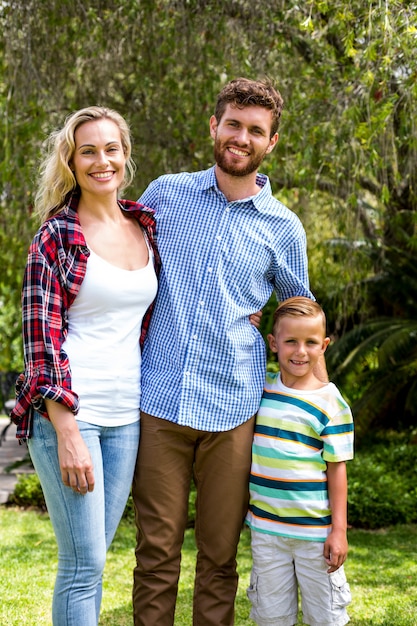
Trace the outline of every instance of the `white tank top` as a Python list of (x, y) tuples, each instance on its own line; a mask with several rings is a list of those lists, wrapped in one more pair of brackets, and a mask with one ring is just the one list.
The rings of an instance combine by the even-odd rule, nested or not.
[(141, 355), (139, 341), (143, 316), (157, 293), (157, 280), (153, 264), (152, 254), (149, 248), (149, 262), (144, 268), (131, 271), (114, 266), (90, 250), (85, 277), (75, 300), (68, 312), (68, 334), (62, 348), (68, 356), (71, 369), (72, 389), (80, 397), (80, 409), (76, 419), (101, 426), (125, 425), (139, 420)]

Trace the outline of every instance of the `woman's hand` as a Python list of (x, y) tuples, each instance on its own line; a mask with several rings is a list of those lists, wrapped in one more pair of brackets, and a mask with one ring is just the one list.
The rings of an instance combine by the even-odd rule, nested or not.
[(58, 439), (58, 455), (63, 483), (67, 486), (80, 493), (85, 494), (89, 491), (93, 491), (94, 487), (94, 476), (92, 460), (88, 449), (77, 428), (77, 432), (65, 432), (57, 435)]
[(56, 431), (58, 444), (58, 456), (63, 484), (82, 494), (93, 491), (94, 487), (94, 469), (89, 450), (80, 433), (74, 416), (71, 411), (61, 404), (51, 401), (46, 400), (45, 402), (50, 419)]

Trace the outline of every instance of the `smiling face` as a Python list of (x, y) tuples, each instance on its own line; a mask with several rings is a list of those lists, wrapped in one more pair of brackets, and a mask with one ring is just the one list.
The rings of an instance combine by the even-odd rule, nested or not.
[(220, 121), (218, 123), (214, 115), (210, 120), (210, 132), (214, 142), (214, 153), (216, 164), (223, 172), (232, 176), (247, 176), (257, 171), (266, 154), (272, 151), (278, 139), (277, 132), (271, 137), (272, 112), (267, 108), (259, 106), (246, 106), (241, 108), (228, 104)]
[(322, 316), (292, 316), (288, 315), (280, 318), (276, 323), (273, 334), (269, 334), (267, 338), (272, 351), (277, 353), (279, 362), (282, 381), (285, 386), (296, 388), (314, 388), (322, 386), (312, 371), (325, 351), (330, 340), (325, 335), (325, 330)]
[(77, 128), (74, 135), (75, 141), (75, 150), (70, 164), (82, 194), (101, 195), (117, 194), (117, 191), (123, 182), (125, 173), (126, 157), (123, 149), (120, 130), (117, 124), (109, 119), (103, 118), (86, 122)]

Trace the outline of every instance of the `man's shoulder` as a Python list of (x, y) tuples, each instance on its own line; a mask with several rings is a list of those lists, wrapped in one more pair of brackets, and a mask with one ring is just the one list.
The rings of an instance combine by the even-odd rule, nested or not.
[(171, 174), (164, 174), (153, 181), (148, 187), (139, 201), (157, 211), (157, 219), (160, 219), (163, 211), (168, 207), (172, 214), (172, 209), (177, 206), (183, 209), (191, 204), (195, 206), (204, 199), (206, 202), (206, 193), (214, 186), (214, 175), (209, 169), (195, 172), (182, 172)]
[(277, 198), (271, 193), (265, 197), (265, 206), (266, 210), (272, 214), (277, 216), (288, 221), (297, 223), (301, 223), (301, 221), (297, 214), (291, 209), (287, 207), (284, 203)]
[(164, 174), (157, 178), (154, 182), (162, 186), (200, 185), (204, 184), (207, 179), (210, 179), (212, 168), (206, 170), (201, 170), (194, 172), (188, 172), (188, 171)]
[(269, 179), (266, 175), (257, 173), (257, 182), (261, 189), (260, 193), (255, 197), (254, 201), (258, 206), (259, 209), (264, 213), (279, 219), (298, 224), (302, 223), (295, 212), (289, 208), (273, 194)]

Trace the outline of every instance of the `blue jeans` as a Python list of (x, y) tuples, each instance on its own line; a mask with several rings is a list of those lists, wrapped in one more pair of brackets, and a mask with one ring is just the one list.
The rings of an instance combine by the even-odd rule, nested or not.
[(35, 413), (32, 437), (28, 441), (29, 452), (41, 483), (58, 546), (58, 571), (55, 585), (52, 612), (53, 626), (98, 626), (102, 589), (102, 577), (107, 551), (112, 541), (125, 508), (130, 491), (139, 442), (139, 422), (129, 425), (117, 427), (101, 427), (78, 421), (79, 430), (89, 449), (94, 467), (95, 489), (84, 496), (63, 485), (58, 459), (56, 431), (48, 420)]

